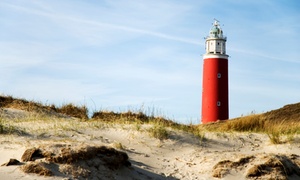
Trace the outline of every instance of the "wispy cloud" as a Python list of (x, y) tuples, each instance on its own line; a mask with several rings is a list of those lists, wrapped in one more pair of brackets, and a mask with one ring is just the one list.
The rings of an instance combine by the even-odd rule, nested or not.
[(295, 63), (299, 64), (300, 62), (300, 58), (299, 60), (298, 56), (293, 56), (291, 52), (291, 54), (290, 57), (284, 56), (284, 57), (281, 55), (277, 53), (272, 53), (272, 55), (269, 54), (263, 51), (260, 51), (252, 49), (253, 50), (247, 49), (238, 48), (234, 48), (230, 47), (232, 48), (228, 48), (228, 52), (233, 52), (240, 53), (246, 55), (250, 55), (250, 57), (253, 57), (253, 60), (256, 60), (256, 56), (257, 57), (261, 58), (262, 61), (267, 60), (267, 61), (272, 60), (280, 61), (285, 62)]
[(17, 5), (4, 3), (0, 3), (4, 6), (11, 8), (20, 12), (20, 11), (28, 14), (32, 14), (49, 18), (49, 19), (54, 20), (58, 22), (61, 22), (61, 25), (66, 26), (68, 26), (70, 22), (71, 23), (76, 23), (76, 26), (79, 27), (83, 28), (87, 26), (91, 26), (94, 28), (98, 28), (101, 32), (102, 28), (106, 28), (109, 30), (108, 31), (113, 29), (115, 30), (119, 30), (135, 34), (146, 35), (160, 38), (179, 42), (197, 45), (203, 45), (201, 42), (190, 39), (187, 38), (174, 36), (154, 31), (151, 31), (146, 29), (136, 28), (132, 26), (127, 26), (118, 24), (108, 23), (92, 20), (74, 16), (68, 16), (68, 15), (56, 12), (57, 13), (42, 11), (38, 9), (37, 9), (26, 7), (22, 7)]

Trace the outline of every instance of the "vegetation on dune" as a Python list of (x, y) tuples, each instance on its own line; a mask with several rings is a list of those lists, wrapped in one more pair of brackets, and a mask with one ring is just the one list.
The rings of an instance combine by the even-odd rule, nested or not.
[[(36, 147), (25, 150), (23, 154), (21, 160), (25, 164), (21, 166), (21, 170), (27, 173), (34, 173), (40, 175), (47, 176), (51, 176), (58, 175), (66, 177), (67, 176), (72, 176), (71, 180), (72, 179), (90, 179), (97, 175), (103, 178), (103, 172), (110, 172), (125, 166), (126, 167), (131, 166), (127, 153), (120, 151), (110, 147), (104, 146), (91, 146), (82, 144), (78, 145), (66, 144), (56, 144), (52, 145), (43, 145), (37, 148)], [(53, 171), (53, 167), (60, 167), (54, 170)]]
[(21, 170), (25, 172), (26, 173), (33, 173), (43, 176), (51, 176), (53, 175), (52, 171), (51, 171), (45, 167), (45, 163), (37, 162), (31, 162), (33, 163), (25, 164), (25, 165), (21, 167)]
[(0, 120), (0, 135), (3, 134), (12, 134), (25, 135), (26, 133), (25, 131), (20, 128), (18, 128), (8, 123), (5, 123), (1, 118)]
[(40, 103), (35, 102), (26, 100), (24, 99), (13, 98), (12, 96), (0, 96), (0, 108), (13, 108), (27, 111), (31, 112), (32, 111), (40, 112), (44, 110), (48, 110), (52, 108), (51, 106), (44, 106)]
[(138, 122), (139, 123), (153, 123), (160, 124), (166, 126), (175, 126), (180, 125), (166, 118), (158, 116), (157, 117), (153, 115), (148, 115), (144, 112), (140, 111), (139, 112), (135, 112), (131, 111), (123, 112), (117, 113), (119, 112), (105, 111), (97, 111), (99, 112), (94, 112), (94, 114), (92, 116), (92, 120), (97, 120), (109, 122), (130, 123)]
[[(284, 142), (288, 142), (293, 140), (293, 134), (300, 134), (300, 102), (295, 104), (290, 104), (283, 107), (279, 109), (274, 110), (261, 114), (252, 114), (248, 116), (236, 118), (228, 121), (220, 121), (216, 123), (207, 124), (198, 126), (199, 130), (217, 131), (228, 132), (232, 131), (243, 132), (249, 132), (266, 133), (273, 144), (279, 144)], [(282, 136), (287, 136), (285, 141), (282, 140)]]
[(295, 133), (300, 134), (300, 103), (293, 104), (287, 105), (282, 108), (275, 110), (270, 111), (266, 113), (260, 114), (254, 114), (247, 116), (234, 119), (227, 121), (221, 121), (217, 123), (202, 125), (199, 127), (212, 131), (230, 131), (247, 132), (251, 132), (272, 133), (270, 134), (276, 133), (291, 134)]
[(94, 112), (92, 116), (92, 119), (107, 121), (114, 121), (118, 120), (127, 121), (135, 121), (148, 122), (152, 119), (155, 117), (153, 117), (147, 116), (145, 113), (141, 112), (136, 113), (131, 111), (120, 113), (109, 111), (97, 111), (99, 112)]
[(79, 107), (73, 104), (68, 104), (64, 105), (59, 108), (55, 108), (55, 111), (59, 113), (64, 114), (69, 116), (78, 118), (83, 119), (88, 119), (88, 110), (86, 106), (81, 106)]
[(11, 108), (28, 111), (28, 112), (32, 112), (44, 114), (48, 115), (58, 113), (66, 115), (72, 117), (83, 119), (88, 119), (88, 110), (86, 106), (77, 106), (71, 103), (58, 107), (52, 104), (53, 105), (44, 105), (41, 103), (33, 101), (29, 101), (24, 99), (16, 98), (11, 97), (13, 96), (0, 96), (0, 108)]
[(264, 114), (265, 118), (271, 121), (287, 121), (300, 122), (300, 103), (294, 103), (296, 104), (292, 104), (286, 105), (279, 109), (270, 111)]
[[(151, 137), (158, 139), (160, 148), (162, 140), (177, 138), (175, 130), (184, 131), (181, 135), (192, 134), (205, 147), (211, 132), (218, 137), (225, 138), (231, 132), (246, 132), (243, 136), (248, 133), (261, 133), (269, 137), (271, 144), (292, 143), (299, 142), (300, 126), (300, 103), (287, 105), (281, 108), (260, 114), (254, 114), (225, 121), (219, 121), (215, 123), (195, 125), (191, 125), (180, 124), (161, 116), (154, 116), (155, 113), (142, 111), (143, 110), (122, 112), (102, 111), (94, 112), (91, 118), (88, 117), (88, 109), (84, 106), (77, 106), (73, 104), (68, 104), (58, 107), (21, 99), (17, 99), (10, 96), (0, 96), (0, 135), (5, 134), (28, 135), (38, 139), (55, 139), (60, 142), (74, 142), (81, 145), (75, 146), (68, 144), (61, 143), (51, 146), (43, 145), (38, 148), (27, 149), (24, 153), (21, 159), (24, 164), (20, 169), (27, 173), (34, 173), (45, 176), (52, 176), (58, 173), (65, 176), (88, 178), (98, 173), (101, 178), (104, 170), (107, 171), (114, 170), (124, 166), (130, 166), (129, 157), (124, 151), (130, 150), (120, 142), (116, 141), (111, 144), (112, 147), (100, 146), (85, 146), (76, 139), (78, 134), (87, 134), (91, 129), (97, 131), (107, 128), (120, 128), (131, 131), (130, 137), (136, 136), (136, 131), (146, 133)], [(296, 174), (299, 175), (299, 156), (291, 155), (287, 156), (283, 155), (275, 155), (269, 154), (262, 157), (247, 156), (241, 158), (236, 161), (228, 160), (223, 160), (217, 163), (213, 168), (213, 177), (220, 178), (224, 177), (232, 170), (239, 170), (247, 166), (245, 173), (247, 178), (253, 178), (268, 177), (269, 173), (276, 177), (287, 178)], [(102, 142), (111, 143), (101, 136), (97, 137), (91, 133), (90, 140), (101, 140)], [(12, 108), (24, 111), (12, 111), (13, 116), (8, 116), (4, 113), (9, 110), (4, 108)], [(26, 112), (29, 116), (19, 116), (14, 113)], [(59, 165), (58, 170), (52, 172), (51, 167)], [(267, 161), (259, 164), (260, 158)], [(45, 161), (33, 161), (36, 159), (45, 159)], [(256, 147), (256, 143), (252, 145)]]
[(263, 154), (265, 155), (248, 156), (242, 157), (236, 161), (228, 160), (223, 160), (218, 162), (213, 168), (213, 172), (212, 176), (216, 178), (223, 178), (228, 175), (232, 171), (240, 170), (247, 167), (245, 175), (248, 180), (248, 178), (253, 179), (294, 179), (291, 177), (298, 177), (300, 174), (299, 164), (300, 166), (299, 156), (295, 154), (288, 155), (280, 154)]
[(167, 129), (163, 126), (155, 125), (155, 126), (149, 129), (149, 132), (151, 136), (156, 138), (160, 140), (168, 139), (169, 133)]
[[(168, 131), (166, 127), (185, 131), (191, 133), (200, 138), (205, 138), (204, 133), (208, 131), (216, 132), (230, 132), (234, 131), (239, 132), (251, 132), (264, 133), (268, 134), (271, 142), (275, 144), (282, 143), (282, 135), (288, 136), (288, 141), (292, 141), (294, 134), (300, 134), (300, 103), (287, 105), (279, 109), (270, 111), (262, 114), (252, 114), (248, 116), (236, 118), (231, 120), (218, 122), (209, 124), (193, 125), (188, 125), (180, 124), (160, 116), (155, 116), (150, 112), (151, 115), (146, 115), (150, 113), (139, 111), (116, 112), (108, 111), (102, 111), (94, 112), (90, 120), (88, 117), (88, 109), (84, 106), (77, 106), (73, 104), (67, 104), (57, 108), (55, 105), (45, 105), (33, 101), (29, 101), (22, 99), (17, 99), (10, 96), (0, 96), (0, 108), (12, 108), (49, 115), (49, 114), (56, 113), (78, 118), (91, 125), (99, 126), (99, 122), (110, 124), (135, 124), (138, 130), (140, 130), (142, 124), (151, 124), (154, 126), (147, 131), (153, 136), (159, 139), (164, 139), (168, 137)], [(0, 134), (14, 132), (18, 132), (17, 128), (4, 122), (0, 118)]]

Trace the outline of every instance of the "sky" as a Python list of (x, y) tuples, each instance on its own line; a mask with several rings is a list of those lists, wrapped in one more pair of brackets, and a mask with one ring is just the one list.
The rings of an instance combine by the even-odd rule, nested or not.
[(229, 117), (233, 118), (252, 113), (261, 113), (276, 109), (288, 104), (300, 102), (300, 32), (300, 0), (262, 0), (258, 1), (248, 0), (210, 0), (204, 1), (190, 0), (52, 0), (0, 0), (0, 94), (33, 100), (48, 104), (62, 105), (69, 103), (88, 106), (90, 113), (101, 110), (125, 111), (129, 110), (136, 111), (142, 110), (147, 113), (166, 117), (180, 123), (190, 123), (197, 124), (201, 122), (202, 69), (205, 40), (215, 18), (220, 21), (224, 33), (227, 37), (227, 53), (229, 57)]

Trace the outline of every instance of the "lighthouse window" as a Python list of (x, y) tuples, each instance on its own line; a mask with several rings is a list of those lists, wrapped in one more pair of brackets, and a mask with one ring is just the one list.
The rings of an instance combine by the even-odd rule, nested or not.
[(219, 41), (218, 44), (219, 45), (220, 45)]
[(221, 73), (218, 73), (217, 76), (219, 78), (221, 78)]
[(219, 101), (217, 101), (217, 106), (221, 106), (221, 102)]

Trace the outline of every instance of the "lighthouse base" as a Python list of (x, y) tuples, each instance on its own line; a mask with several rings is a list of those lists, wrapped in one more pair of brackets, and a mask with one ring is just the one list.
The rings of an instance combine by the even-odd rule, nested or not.
[(229, 118), (228, 95), (228, 59), (223, 57), (204, 57), (203, 76), (203, 81), (202, 104), (202, 123), (206, 123), (215, 122), (219, 120), (226, 120)]

